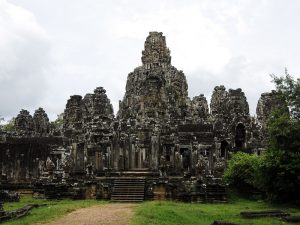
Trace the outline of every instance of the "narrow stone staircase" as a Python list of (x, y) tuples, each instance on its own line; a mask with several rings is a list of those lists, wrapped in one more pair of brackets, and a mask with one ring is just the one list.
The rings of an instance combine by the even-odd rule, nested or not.
[(114, 180), (114, 184), (111, 197), (111, 201), (116, 202), (140, 202), (144, 200), (145, 194), (145, 178), (135, 178), (130, 177), (126, 178), (119, 178)]

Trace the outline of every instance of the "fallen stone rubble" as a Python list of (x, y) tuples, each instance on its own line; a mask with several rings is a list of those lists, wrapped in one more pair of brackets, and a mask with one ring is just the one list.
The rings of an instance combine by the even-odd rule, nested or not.
[(46, 204), (29, 204), (19, 209), (12, 211), (8, 211), (0, 210), (0, 222), (5, 222), (3, 221), (18, 219), (22, 217), (26, 216), (31, 209), (43, 206), (46, 206)]
[(281, 210), (267, 210), (263, 211), (257, 211), (241, 212), (240, 215), (244, 218), (251, 218), (268, 217), (285, 217), (290, 215), (290, 214), (285, 212)]
[(0, 200), (3, 202), (18, 202), (20, 200), (20, 196), (18, 192), (11, 191), (5, 190), (0, 190)]

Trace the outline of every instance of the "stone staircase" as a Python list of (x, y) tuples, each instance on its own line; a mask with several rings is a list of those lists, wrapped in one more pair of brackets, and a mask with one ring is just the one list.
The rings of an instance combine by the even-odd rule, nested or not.
[(111, 197), (111, 201), (116, 202), (139, 202), (144, 201), (145, 195), (145, 178), (138, 178), (129, 177), (125, 178), (118, 178), (114, 180), (114, 184)]
[(226, 187), (223, 185), (212, 185), (208, 184), (206, 187), (206, 202), (227, 202), (227, 198)]

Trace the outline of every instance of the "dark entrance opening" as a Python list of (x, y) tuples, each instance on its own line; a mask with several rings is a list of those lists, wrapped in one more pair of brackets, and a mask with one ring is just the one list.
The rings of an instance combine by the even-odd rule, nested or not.
[(166, 161), (168, 161), (169, 163), (170, 159), (170, 155), (166, 155)]
[(167, 162), (170, 162), (171, 160), (172, 151), (171, 148), (173, 146), (169, 145), (166, 145), (166, 149), (164, 150), (166, 150), (165, 154), (165, 158)]
[(182, 155), (183, 154), (185, 150), (189, 150), (185, 148), (180, 148), (180, 154)]
[(139, 159), (139, 152), (135, 152), (135, 168), (138, 168), (140, 166), (138, 165)]
[(184, 169), (188, 169), (189, 168), (191, 163), (191, 159), (190, 152), (188, 148), (180, 148), (180, 152), (182, 156), (182, 160), (183, 166)]
[(227, 141), (224, 140), (222, 141), (221, 142), (220, 157), (226, 157), (227, 153), (226, 155), (226, 152), (228, 145)]
[(240, 149), (244, 147), (246, 136), (245, 126), (243, 124), (239, 123), (236, 128), (235, 143), (236, 148)]
[(261, 153), (261, 151), (259, 149), (257, 152), (257, 155), (260, 155)]

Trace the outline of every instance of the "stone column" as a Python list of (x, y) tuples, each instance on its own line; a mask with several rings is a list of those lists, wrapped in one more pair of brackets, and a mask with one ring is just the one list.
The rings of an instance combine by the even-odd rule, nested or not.
[(152, 136), (151, 139), (151, 156), (150, 161), (151, 159), (150, 164), (152, 169), (157, 170), (158, 168), (158, 160), (159, 144), (159, 137), (157, 136)]
[(141, 152), (141, 148), (137, 146), (138, 155), (137, 153), (138, 157), (138, 168), (142, 168), (142, 160), (141, 157), (142, 159), (141, 154), (142, 156)]
[(131, 146), (131, 169), (134, 169), (135, 167), (136, 153), (136, 148), (135, 144), (132, 143)]
[(175, 149), (172, 145), (170, 152), (170, 162), (172, 166), (174, 166), (175, 160), (175, 153), (174, 149)]

